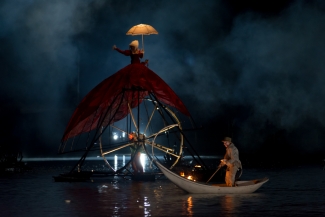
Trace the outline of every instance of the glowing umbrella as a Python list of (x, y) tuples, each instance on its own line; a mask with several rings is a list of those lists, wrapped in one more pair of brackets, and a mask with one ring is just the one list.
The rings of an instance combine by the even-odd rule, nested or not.
[(143, 51), (144, 49), (143, 34), (144, 35), (158, 34), (158, 32), (151, 26), (147, 24), (138, 24), (129, 29), (126, 35), (142, 35), (142, 47)]

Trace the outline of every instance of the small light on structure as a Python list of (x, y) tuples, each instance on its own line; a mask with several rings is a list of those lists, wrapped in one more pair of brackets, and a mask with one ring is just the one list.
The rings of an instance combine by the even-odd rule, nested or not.
[(114, 134), (113, 137), (114, 140), (117, 140), (118, 139), (118, 135), (116, 134)]
[(193, 180), (193, 177), (192, 176), (188, 176), (187, 179), (192, 180)]
[(184, 172), (180, 172), (180, 176), (184, 177), (185, 175), (185, 173)]

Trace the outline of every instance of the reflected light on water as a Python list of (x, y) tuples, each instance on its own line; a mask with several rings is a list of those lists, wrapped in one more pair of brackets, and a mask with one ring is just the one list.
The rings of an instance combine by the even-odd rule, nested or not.
[(114, 169), (116, 172), (118, 165), (118, 157), (116, 154), (114, 157)]
[(226, 195), (225, 196), (222, 204), (225, 209), (229, 211), (233, 211), (235, 207), (233, 206), (235, 206), (234, 202), (234, 198), (232, 196)]
[[(308, 216), (325, 216), (324, 209), (324, 176), (320, 178), (322, 167), (310, 166), (295, 168), (267, 169), (263, 170), (247, 168), (245, 173), (249, 177), (256, 177), (265, 172), (272, 180), (256, 192), (249, 194), (230, 195), (208, 194), (188, 194), (176, 186), (166, 178), (158, 179), (153, 182), (138, 182), (118, 176), (113, 176), (94, 178), (95, 182), (73, 183), (60, 183), (51, 181), (52, 176), (65, 172), (69, 166), (74, 166), (75, 162), (70, 161), (62, 162), (32, 162), (33, 171), (0, 178), (0, 216), (17, 216), (21, 217), (28, 216), (105, 216), (220, 216), (225, 217), (242, 216), (279, 216), (300, 216), (304, 213)], [(114, 169), (114, 154), (109, 159)], [(121, 164), (123, 155), (118, 155), (119, 164)], [(28, 213), (23, 209), (17, 209), (23, 206), (28, 208)], [(296, 183), (286, 181), (291, 179), (300, 181)], [(125, 155), (127, 163), (130, 155)], [(309, 186), (312, 179), (314, 186)], [(94, 166), (99, 165), (96, 160)]]
[(144, 216), (150, 216), (150, 211), (149, 206), (150, 208), (150, 202), (148, 201), (148, 197), (144, 197)]
[(190, 196), (187, 200), (187, 214), (188, 216), (192, 216), (193, 214), (192, 210), (193, 204), (192, 197)]
[(188, 196), (187, 200), (185, 197), (182, 203), (182, 212), (179, 214), (182, 216), (193, 216), (193, 200), (192, 196)]
[(225, 195), (222, 201), (221, 205), (224, 211), (225, 216), (231, 216), (231, 212), (232, 213), (240, 207), (241, 203), (240, 197), (236, 197), (233, 195)]
[(98, 192), (101, 193), (105, 193), (107, 188), (109, 187), (105, 185), (100, 185), (102, 186), (98, 186)]

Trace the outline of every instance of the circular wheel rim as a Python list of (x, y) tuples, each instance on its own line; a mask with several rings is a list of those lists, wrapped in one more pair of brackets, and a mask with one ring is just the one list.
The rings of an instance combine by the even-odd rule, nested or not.
[[(141, 113), (139, 107), (131, 109), (129, 105), (129, 119), (125, 122), (131, 122), (130, 126), (122, 127), (122, 123), (126, 118), (109, 126), (112, 131), (128, 134), (132, 131), (135, 131), (137, 137), (142, 137), (138, 135), (145, 135), (142, 140), (140, 139), (136, 142), (132, 142), (128, 140), (125, 140), (119, 144), (106, 146), (101, 135), (99, 141), (100, 153), (107, 167), (117, 173), (127, 170), (133, 160), (134, 156), (131, 155), (130, 160), (123, 165), (117, 168), (116, 167), (112, 167), (107, 158), (114, 155), (117, 151), (129, 148), (132, 146), (141, 146), (150, 159), (147, 146), (152, 149), (151, 156), (157, 158), (162, 154), (168, 156), (170, 168), (172, 168), (178, 163), (182, 156), (184, 139), (182, 132), (181, 133), (182, 127), (181, 122), (174, 111), (167, 107), (162, 105), (156, 101), (146, 98), (142, 100), (141, 105), (144, 105), (146, 113), (141, 107)], [(170, 145), (165, 142), (170, 139), (171, 136), (174, 144), (171, 148)], [(160, 124), (155, 123), (160, 117)], [(162, 122), (164, 126), (160, 126)], [(157, 125), (153, 129), (153, 125)], [(144, 114), (147, 114), (146, 118)]]

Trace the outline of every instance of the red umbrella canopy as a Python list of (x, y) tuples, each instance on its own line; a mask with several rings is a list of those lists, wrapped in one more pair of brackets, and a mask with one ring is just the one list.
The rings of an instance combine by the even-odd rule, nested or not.
[[(116, 73), (104, 80), (88, 93), (83, 99), (74, 112), (63, 135), (62, 141), (66, 141), (66, 140), (82, 133), (88, 132), (102, 126), (106, 126), (122, 119), (129, 113), (128, 105), (132, 108), (138, 106), (142, 99), (150, 93), (153, 93), (159, 101), (167, 105), (175, 108), (184, 114), (190, 116), (189, 112), (181, 100), (169, 86), (155, 73), (143, 64), (131, 64), (120, 70)], [(138, 89), (142, 91), (126, 91), (129, 90), (133, 90)], [(100, 126), (97, 124), (101, 123)]]

